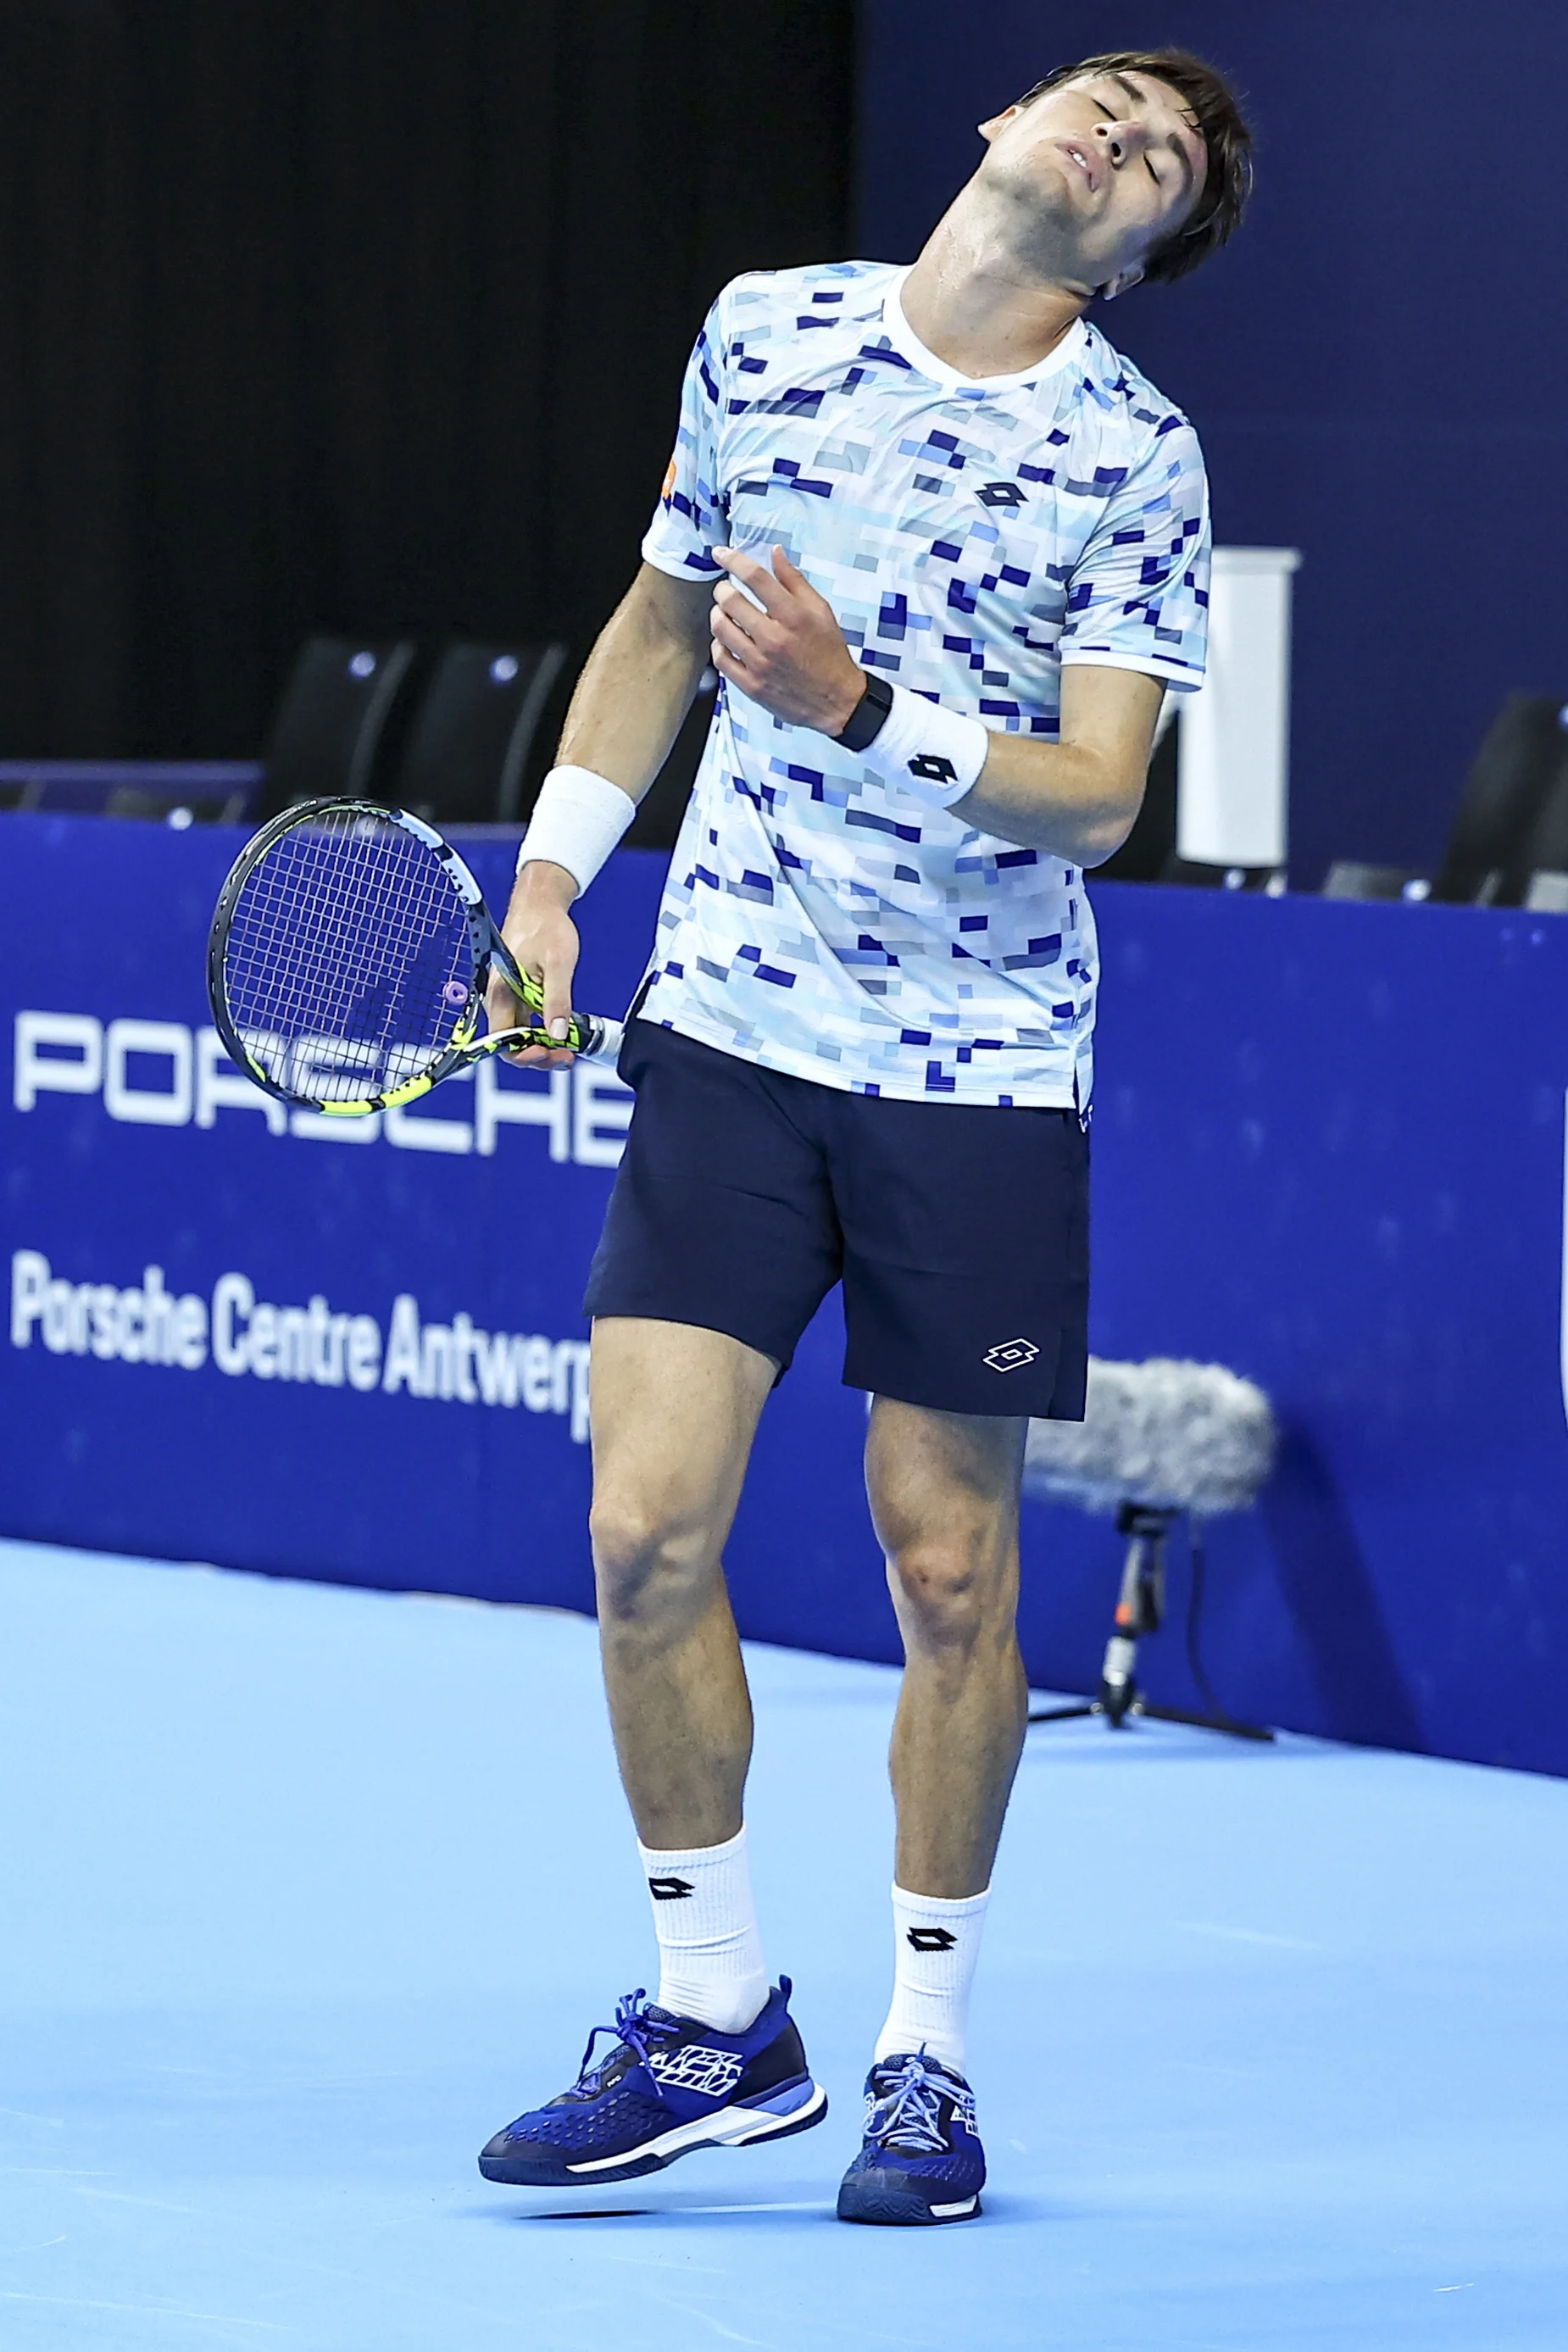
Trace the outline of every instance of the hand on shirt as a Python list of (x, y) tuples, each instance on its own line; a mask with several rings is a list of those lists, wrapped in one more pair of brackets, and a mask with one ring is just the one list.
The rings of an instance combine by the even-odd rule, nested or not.
[(865, 676), (851, 654), (833, 610), (790, 560), (782, 544), (772, 549), (772, 567), (731, 548), (713, 547), (712, 556), (729, 576), (713, 592), (711, 655), (714, 667), (730, 684), (787, 723), (835, 735), (846, 725), (865, 690)]

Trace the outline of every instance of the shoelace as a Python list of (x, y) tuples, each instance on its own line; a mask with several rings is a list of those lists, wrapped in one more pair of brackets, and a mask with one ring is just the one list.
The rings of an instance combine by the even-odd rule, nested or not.
[(918, 2053), (909, 2058), (879, 2099), (874, 2102), (867, 2135), (915, 2154), (941, 2154), (948, 2151), (949, 2140), (941, 2121), (941, 2101), (946, 2095), (941, 2076), (929, 2069), (925, 2058)]
[[(634, 2052), (638, 2062), (647, 2063), (652, 2040), (668, 2037), (679, 2029), (650, 2017), (646, 1989), (640, 1988), (618, 2000), (615, 2023), (612, 2027), (595, 2027), (590, 2034), (581, 2063), (575, 2091), (589, 2095), (598, 2089), (617, 2049), (623, 2047)], [(600, 2065), (592, 2065), (595, 2044), (602, 2033), (610, 2037), (613, 2047)]]

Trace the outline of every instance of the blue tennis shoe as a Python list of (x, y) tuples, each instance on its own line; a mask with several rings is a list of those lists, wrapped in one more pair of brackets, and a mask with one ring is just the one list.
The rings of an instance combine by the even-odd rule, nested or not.
[[(661, 2010), (640, 1990), (618, 2002), (615, 2026), (597, 2028), (590, 2037), (576, 2084), (545, 2106), (524, 2114), (490, 2139), (479, 2158), (485, 2179), (508, 2185), (556, 2187), (614, 2182), (652, 2173), (698, 2147), (753, 2145), (799, 2133), (819, 2123), (826, 2113), (826, 2095), (811, 2078), (799, 2032), (788, 2013), (790, 1979), (784, 1977), (750, 2028), (730, 2034)], [(601, 2033), (609, 2035), (612, 2047), (595, 2062), (595, 2046)]]
[(866, 2084), (866, 2117), (863, 2145), (841, 2182), (837, 2209), (840, 2220), (870, 2223), (928, 2225), (962, 2220), (978, 2214), (985, 2171), (984, 2150), (976, 2134), (973, 2094), (963, 2077), (923, 2051), (889, 2056), (873, 2064)]

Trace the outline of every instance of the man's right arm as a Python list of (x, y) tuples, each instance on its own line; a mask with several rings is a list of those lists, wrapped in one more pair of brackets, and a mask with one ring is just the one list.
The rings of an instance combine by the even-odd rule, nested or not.
[[(679, 579), (644, 562), (626, 595), (599, 636), (573, 693), (556, 763), (587, 769), (623, 791), (634, 804), (641, 800), (663, 765), (710, 658), (712, 583)], [(543, 983), (545, 1026), (569, 1016), (579, 940), (569, 909), (577, 893), (577, 881), (564, 867), (542, 859), (521, 866), (501, 931), (519, 965)], [(491, 1029), (516, 1026), (521, 1013), (509, 987), (494, 979), (487, 1005)], [(531, 1048), (512, 1057), (526, 1066), (566, 1062), (570, 1055)]]

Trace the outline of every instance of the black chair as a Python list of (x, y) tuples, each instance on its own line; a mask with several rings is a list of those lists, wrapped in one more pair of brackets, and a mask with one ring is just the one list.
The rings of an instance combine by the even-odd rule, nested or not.
[(313, 637), (303, 646), (279, 706), (265, 755), (266, 772), (258, 814), (267, 816), (298, 801), (339, 795), (373, 796), (378, 750), (388, 721), (405, 687), (414, 655), (413, 643)]
[(1432, 883), (1432, 898), (1455, 903), (1520, 904), (1533, 869), (1568, 864), (1568, 812), (1552, 824), (1546, 822), (1549, 802), (1568, 798), (1568, 738), (1563, 698), (1513, 696), (1509, 698), (1489, 730), (1469, 773), (1441, 866)]
[[(1507, 700), (1488, 730), (1466, 782), (1441, 866), (1435, 877), (1414, 869), (1342, 860), (1333, 863), (1323, 887), (1323, 896), (1341, 898), (1520, 905), (1537, 869), (1568, 865), (1568, 712), (1559, 698), (1513, 696)], [(1561, 802), (1561, 814), (1553, 819), (1548, 813)]]
[(1555, 733), (1555, 758), (1544, 794), (1523, 845), (1517, 865), (1510, 869), (1507, 878), (1511, 892), (1508, 903), (1523, 903), (1537, 910), (1562, 910), (1562, 879), (1568, 871), (1568, 710), (1559, 710)]
[(415, 716), (397, 767), (395, 796), (400, 804), (443, 823), (510, 823), (520, 816), (530, 750), (565, 660), (567, 648), (560, 643), (505, 646), (457, 642), (446, 647)]
[(223, 794), (162, 792), (130, 786), (112, 789), (103, 804), (106, 817), (162, 821), (178, 830), (195, 824), (236, 824), (245, 816), (247, 794), (242, 791)]

